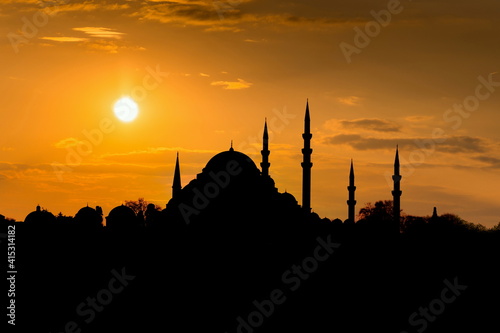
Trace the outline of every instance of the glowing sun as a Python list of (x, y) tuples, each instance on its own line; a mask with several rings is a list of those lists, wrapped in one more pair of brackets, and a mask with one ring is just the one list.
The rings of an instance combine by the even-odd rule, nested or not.
[(124, 122), (131, 122), (137, 117), (139, 110), (137, 103), (133, 99), (126, 96), (121, 98), (114, 104), (113, 109), (115, 116), (120, 120)]

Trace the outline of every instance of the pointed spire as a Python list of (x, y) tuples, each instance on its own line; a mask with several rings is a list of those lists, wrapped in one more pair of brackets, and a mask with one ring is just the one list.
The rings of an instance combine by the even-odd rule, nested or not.
[(433, 213), (432, 217), (433, 219), (438, 218), (437, 209), (435, 206), (433, 209)]
[(302, 150), (303, 157), (303, 161), (301, 165), (303, 169), (302, 196), (302, 207), (306, 213), (311, 212), (311, 169), (313, 165), (311, 161), (312, 150), (311, 147), (311, 141), (312, 135), (310, 131), (310, 116), (308, 99), (306, 103), (306, 108), (304, 122), (304, 132), (302, 135), (304, 142), (304, 147)]
[(400, 211), (401, 213), (400, 204), (400, 199), (402, 192), (400, 188), (400, 185), (402, 177), (400, 174), (400, 168), (399, 155), (398, 144), (396, 147), (396, 152), (394, 166), (394, 175), (392, 176), (393, 182), (393, 189), (392, 193), (393, 197), (393, 214), (395, 231), (399, 234), (400, 232)]
[(354, 171), (353, 164), (353, 160), (351, 157), (350, 173), (350, 177), (349, 175), (350, 181), (350, 182), (353, 186), (354, 184)]
[(400, 166), (399, 157), (398, 144), (396, 147), (396, 152), (394, 166), (394, 173), (395, 175), (399, 175), (400, 173)]
[(172, 190), (172, 198), (176, 199), (179, 195), (182, 188), (181, 183), (180, 169), (179, 158), (179, 152), (177, 152), (176, 163), (175, 167), (173, 183)]
[(308, 98), (306, 102), (306, 107), (304, 123), (304, 133), (310, 133), (310, 114), (309, 109)]
[(233, 140), (231, 140), (230, 147), (229, 151), (234, 151), (233, 144)]
[(355, 204), (356, 206), (355, 193), (356, 187), (354, 182), (355, 180), (354, 174), (353, 159), (351, 159), (350, 171), (349, 180), (349, 186), (347, 187), (349, 195), (348, 198), (347, 202), (348, 208), (348, 220), (353, 223), (355, 222)]
[(269, 176), (269, 166), (270, 168), (269, 158), (270, 152), (268, 146), (269, 141), (269, 137), (267, 127), (267, 118), (265, 118), (265, 122), (263, 136), (263, 148), (261, 151), (262, 158), (262, 162), (260, 163), (262, 171), (262, 175), (266, 177)]
[[(264, 141), (268, 140), (269, 138), (268, 133), (267, 122), (267, 118), (265, 118), (265, 122), (263, 136)], [(267, 143), (266, 141), (265, 143)]]

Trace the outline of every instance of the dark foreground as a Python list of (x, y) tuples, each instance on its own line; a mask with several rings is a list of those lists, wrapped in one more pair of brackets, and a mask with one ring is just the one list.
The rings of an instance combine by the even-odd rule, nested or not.
[(243, 227), (221, 230), (197, 228), (174, 229), (148, 228), (116, 232), (103, 229), (92, 231), (69, 225), (38, 228), (17, 223), (16, 330), (26, 332), (238, 332), (478, 332), (495, 332), (500, 329), (499, 318), (500, 274), (498, 267), (500, 233), (429, 231), (392, 237), (376, 230), (363, 229), (355, 225), (317, 223), (291, 226), (287, 230), (263, 235)]

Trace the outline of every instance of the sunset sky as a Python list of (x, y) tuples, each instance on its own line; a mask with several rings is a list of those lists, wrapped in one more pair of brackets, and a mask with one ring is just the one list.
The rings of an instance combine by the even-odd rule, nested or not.
[[(368, 202), (391, 199), (394, 147), (399, 143), (403, 177), (401, 207), (406, 214), (428, 216), (436, 205), (439, 213), (454, 213), (471, 222), (491, 227), (500, 221), (500, 33), (498, 0), (420, 0), (386, 1), (286, 0), (170, 1), (4, 0), (0, 1), (0, 125), (0, 214), (21, 221), (38, 204), (55, 214), (74, 215), (83, 205), (103, 206), (105, 217), (114, 206), (141, 197), (164, 207), (170, 198), (176, 151), (180, 153), (182, 186), (195, 177), (214, 154), (228, 149), (233, 139), (235, 149), (251, 156), (258, 166), (264, 121), (267, 116), (270, 132), (270, 172), (280, 192), (289, 191), (301, 202), (301, 150), (305, 103), (309, 99), (312, 136), (312, 209), (322, 217), (347, 219), (348, 172), (351, 157), (355, 163), (357, 211)], [(132, 122), (122, 122), (113, 114), (113, 104), (122, 96), (131, 96), (139, 106), (139, 116)]]

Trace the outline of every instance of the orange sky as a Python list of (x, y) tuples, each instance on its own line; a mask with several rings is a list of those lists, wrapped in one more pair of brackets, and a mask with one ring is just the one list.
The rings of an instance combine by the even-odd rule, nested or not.
[[(309, 97), (313, 132), (312, 207), (322, 217), (346, 219), (347, 186), (350, 157), (355, 163), (358, 209), (366, 203), (391, 198), (391, 178), (395, 144), (399, 144), (402, 167), (402, 210), (411, 215), (428, 215), (436, 205), (439, 213), (456, 213), (464, 219), (490, 227), (499, 222), (500, 198), (500, 135), (498, 130), (500, 101), (500, 29), (497, 18), (500, 7), (498, 0), (462, 1), (281, 1), (235, 0), (161, 1), (5, 0), (0, 3), (0, 59), (1, 123), (0, 160), (0, 213), (21, 221), (38, 204), (56, 214), (74, 215), (83, 205), (102, 205), (105, 215), (117, 204), (142, 197), (163, 207), (170, 198), (175, 152), (180, 151), (182, 182), (187, 185), (215, 153), (228, 149), (231, 141), (258, 164), (264, 118), (271, 122), (271, 175), (280, 191), (287, 190), (301, 200), (301, 150), (305, 100)], [(123, 123), (113, 115), (112, 104), (123, 95), (135, 97), (141, 111), (135, 122)]]

